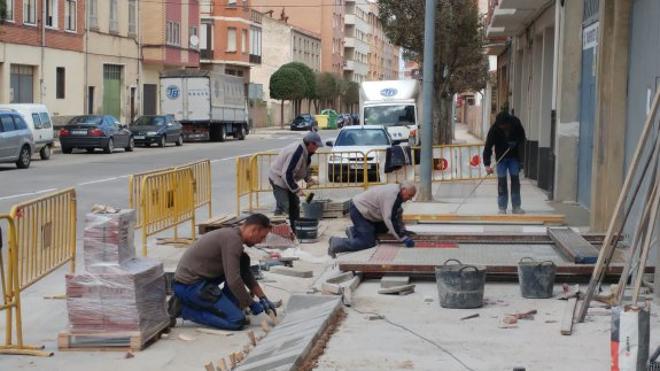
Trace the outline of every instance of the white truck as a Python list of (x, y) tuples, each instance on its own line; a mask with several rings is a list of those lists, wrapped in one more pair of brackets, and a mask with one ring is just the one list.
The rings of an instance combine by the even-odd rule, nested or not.
[(227, 135), (243, 141), (249, 132), (249, 124), (246, 92), (242, 78), (201, 70), (175, 70), (161, 72), (160, 81), (161, 85), (160, 102), (161, 114), (165, 115), (170, 114), (183, 125), (183, 136), (185, 141), (224, 141)]
[(420, 86), (418, 80), (385, 80), (381, 81), (365, 81), (360, 84), (359, 111), (361, 125), (382, 125), (386, 127), (393, 140), (399, 142), (408, 142), (413, 145), (419, 145), (418, 131), (420, 124), (421, 103), (422, 99)]

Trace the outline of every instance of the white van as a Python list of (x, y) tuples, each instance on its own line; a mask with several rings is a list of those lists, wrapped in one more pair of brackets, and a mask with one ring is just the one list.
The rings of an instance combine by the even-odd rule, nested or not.
[(54, 142), (54, 133), (53, 126), (49, 112), (46, 106), (42, 104), (3, 104), (0, 108), (13, 110), (22, 115), (33, 135), (35, 151), (38, 151), (42, 160), (48, 160), (51, 155)]

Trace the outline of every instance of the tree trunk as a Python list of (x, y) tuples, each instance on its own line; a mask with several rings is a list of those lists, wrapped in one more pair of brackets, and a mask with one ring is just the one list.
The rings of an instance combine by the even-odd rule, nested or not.
[(284, 100), (281, 100), (281, 129), (285, 128), (284, 127)]
[(434, 95), (433, 126), (433, 144), (437, 145), (452, 144), (451, 112), (452, 98), (447, 94), (438, 93)]

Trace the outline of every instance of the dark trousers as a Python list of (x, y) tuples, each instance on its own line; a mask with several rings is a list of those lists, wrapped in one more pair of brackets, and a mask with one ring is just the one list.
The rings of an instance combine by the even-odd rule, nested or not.
[(275, 215), (279, 215), (288, 214), (291, 227), (295, 229), (295, 221), (300, 218), (300, 201), (299, 196), (288, 189), (283, 188), (276, 185), (270, 180), (276, 202), (276, 206)]
[(209, 297), (207, 285), (213, 285), (217, 288), (224, 281), (218, 280), (210, 281), (202, 280), (192, 284), (174, 283), (174, 293), (182, 301), (182, 316), (184, 320), (190, 320), (196, 323), (220, 329), (229, 330), (239, 330), (243, 328), (245, 321), (245, 316), (239, 305), (238, 301), (231, 292), (226, 284), (224, 286), (217, 297)]
[(349, 210), (350, 217), (353, 224), (353, 229), (352, 238), (336, 238), (335, 252), (345, 252), (356, 251), (370, 248), (376, 246), (376, 238), (379, 233), (386, 233), (388, 230), (384, 222), (372, 222), (363, 217), (357, 208), (351, 203)]

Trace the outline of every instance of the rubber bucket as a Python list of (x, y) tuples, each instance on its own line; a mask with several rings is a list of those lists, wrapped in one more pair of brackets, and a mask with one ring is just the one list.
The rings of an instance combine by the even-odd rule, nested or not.
[[(453, 259), (449, 259), (441, 266), (435, 268), (436, 281), (438, 288), (440, 306), (444, 308), (461, 309), (477, 308), (483, 306), (483, 300), (486, 272), (485, 268), (480, 266), (462, 264), (459, 260)], [(458, 264), (447, 264), (453, 262)]]
[(319, 223), (318, 219), (301, 218), (301, 219), (295, 221), (295, 226), (294, 230), (297, 238), (300, 240), (313, 240), (318, 238), (318, 227)]
[(313, 219), (317, 220), (322, 219), (325, 205), (325, 202), (321, 201), (313, 201), (310, 203), (306, 202), (302, 203), (303, 214), (305, 218), (309, 219)]
[(537, 299), (549, 298), (553, 296), (554, 283), (556, 272), (556, 265), (551, 261), (544, 261), (540, 262), (528, 257), (522, 257), (518, 264), (518, 275), (521, 294), (524, 298)]

